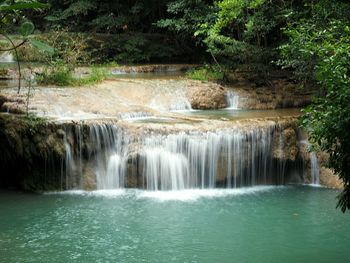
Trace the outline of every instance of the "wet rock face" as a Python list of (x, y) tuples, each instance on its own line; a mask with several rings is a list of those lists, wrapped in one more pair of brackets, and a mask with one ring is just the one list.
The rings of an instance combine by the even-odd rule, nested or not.
[(225, 108), (226, 106), (225, 91), (224, 87), (217, 84), (211, 83), (207, 83), (196, 82), (189, 84), (188, 89), (187, 96), (191, 104), (193, 109), (207, 110)]
[(60, 167), (65, 154), (65, 150), (63, 146), (63, 140), (59, 129), (55, 124), (42, 122), (35, 119), (17, 117), (10, 115), (0, 115), (0, 168), (1, 172), (0, 181), (0, 187), (17, 187), (24, 190), (31, 190), (40, 191), (49, 189), (54, 190), (60, 189), (61, 183), (61, 178)]
[(297, 138), (297, 131), (296, 126), (295, 128), (293, 124), (290, 125), (292, 126), (286, 127), (278, 134), (275, 135), (273, 139), (273, 156), (277, 159), (281, 159), (285, 161), (295, 161), (299, 153), (299, 150)]
[(337, 189), (342, 189), (343, 187), (343, 185), (341, 181), (338, 176), (334, 174), (334, 173), (331, 169), (324, 167), (320, 167), (320, 184), (325, 186)]
[(240, 98), (240, 108), (247, 109), (275, 109), (282, 108), (301, 107), (310, 104), (312, 96), (317, 92), (310, 87), (306, 88), (300, 88), (300, 85), (291, 79), (287, 75), (276, 72), (269, 72), (268, 81), (261, 77), (252, 77), (239, 72), (236, 72), (229, 75), (230, 84), (226, 87), (230, 90), (234, 91)]

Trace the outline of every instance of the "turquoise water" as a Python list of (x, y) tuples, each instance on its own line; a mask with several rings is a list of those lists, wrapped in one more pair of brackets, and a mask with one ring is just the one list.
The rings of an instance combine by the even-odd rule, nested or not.
[(285, 187), (263, 187), (232, 190), (203, 190), (175, 192), (150, 192), (135, 190), (55, 193), (39, 195), (5, 192), (0, 193), (0, 262), (348, 262), (348, 251), (350, 243), (350, 216), (335, 209), (337, 191), (328, 189), (303, 186), (289, 186)]

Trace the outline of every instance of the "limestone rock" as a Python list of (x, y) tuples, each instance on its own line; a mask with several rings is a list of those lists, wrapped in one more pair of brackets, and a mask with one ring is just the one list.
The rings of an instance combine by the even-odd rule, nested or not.
[(225, 88), (220, 85), (212, 83), (206, 83), (196, 82), (189, 85), (187, 95), (193, 109), (199, 109), (204, 110), (215, 109), (226, 108), (225, 92)]
[(320, 167), (320, 184), (331, 188), (342, 189), (343, 187), (342, 183), (338, 176), (334, 174), (334, 173), (331, 169), (324, 167)]
[(288, 160), (295, 161), (297, 157), (299, 152), (299, 148), (297, 142), (297, 138), (296, 131), (292, 128), (286, 128), (281, 132), (279, 136), (274, 136), (273, 147), (273, 156), (278, 159)]

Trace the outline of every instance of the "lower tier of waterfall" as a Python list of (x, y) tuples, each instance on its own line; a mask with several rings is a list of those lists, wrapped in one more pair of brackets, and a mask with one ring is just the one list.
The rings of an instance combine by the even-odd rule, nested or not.
[(197, 188), (201, 189), (218, 187), (225, 188), (234, 188), (259, 185), (276, 185), (288, 183), (298, 177), (296, 181), (301, 182), (304, 172), (304, 161), (300, 155), (290, 159), (287, 147), (289, 143), (283, 136), (284, 132), (283, 127), (274, 123), (262, 127), (243, 129), (225, 129), (213, 131), (181, 131), (168, 134), (152, 132), (148, 134), (136, 135), (124, 128), (119, 127), (113, 124), (93, 124), (88, 127), (72, 126), (65, 131), (65, 145), (66, 155), (62, 165), (62, 177), (65, 181), (64, 189), (108, 189), (128, 187), (136, 187), (151, 190), (179, 190)]

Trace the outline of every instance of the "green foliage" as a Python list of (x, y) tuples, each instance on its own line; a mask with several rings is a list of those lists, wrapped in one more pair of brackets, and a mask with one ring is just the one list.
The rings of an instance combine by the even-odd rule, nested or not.
[(45, 68), (44, 72), (36, 78), (36, 81), (41, 85), (49, 85), (66, 86), (70, 86), (72, 85), (74, 81), (72, 71), (67, 65), (61, 63), (57, 63), (49, 68)]
[[(21, 69), (18, 51), (18, 48), (24, 45), (28, 42), (39, 49), (42, 49), (43, 52), (51, 52), (49, 46), (45, 44), (38, 41), (33, 40), (30, 36), (33, 32), (35, 27), (33, 23), (27, 20), (26, 16), (23, 16), (22, 11), (26, 9), (35, 10), (33, 9), (44, 8), (48, 5), (32, 0), (20, 1), (4, 0), (0, 5), (1, 16), (0, 17), (0, 34), (7, 40), (8, 44), (5, 48), (1, 48), (0, 51), (12, 51), (14, 54), (17, 61), (18, 75), (18, 93), (20, 92), (21, 86)], [(13, 39), (9, 36), (9, 32), (13, 31), (19, 33), (22, 37), (18, 43)]]
[(92, 67), (90, 72), (87, 76), (83, 77), (79, 77), (75, 76), (71, 68), (65, 64), (57, 63), (55, 66), (47, 69), (40, 75), (36, 79), (37, 83), (41, 85), (51, 85), (71, 87), (74, 86), (83, 86), (83, 85), (87, 86), (96, 84), (104, 80), (108, 75), (106, 69), (99, 67)]
[(20, 119), (24, 122), (23, 123), (31, 134), (33, 135), (43, 126), (47, 123), (47, 120), (43, 118), (39, 117), (32, 113), (29, 113), (25, 115)]
[(30, 9), (43, 8), (47, 8), (48, 6), (49, 5), (45, 4), (35, 1), (17, 1), (15, 4), (14, 1), (3, 1), (0, 5), (0, 11), (3, 12), (13, 11), (14, 12), (21, 10)]
[(165, 28), (173, 32), (182, 38), (193, 38), (196, 31), (199, 30), (200, 25), (204, 23), (210, 23), (215, 20), (216, 13), (215, 15), (216, 8), (212, 5), (213, 1), (206, 1), (200, 0), (196, 1), (186, 0), (179, 0), (175, 1), (172, 1), (167, 4), (167, 11), (172, 17), (159, 20), (156, 25), (161, 28)]
[(223, 81), (225, 77), (225, 73), (219, 68), (214, 66), (207, 66), (191, 70), (186, 73), (186, 76), (191, 79), (195, 80), (206, 81), (204, 82), (211, 81)]
[(34, 24), (30, 22), (26, 21), (28, 22), (24, 22), (19, 29), (20, 34), (25, 37), (28, 36), (33, 33), (34, 29)]
[(124, 35), (119, 35), (112, 44), (115, 49), (115, 55), (113, 59), (119, 63), (128, 63), (145, 62), (149, 62), (151, 59), (156, 60), (162, 60), (173, 57), (176, 53), (175, 49), (166, 43), (162, 42), (155, 37), (149, 36), (142, 34), (126, 34)]
[(93, 0), (89, 1), (85, 0), (70, 0), (66, 1), (52, 0), (48, 0), (52, 8), (48, 18), (52, 27), (56, 28), (61, 26), (68, 27), (75, 31), (90, 31), (102, 33), (114, 33), (131, 32), (135, 31), (144, 33), (152, 31), (150, 29), (153, 23), (159, 19), (163, 14), (168, 0), (149, 0), (127, 1), (104, 1)]
[(321, 150), (326, 151), (329, 155), (329, 166), (337, 173), (344, 184), (344, 189), (339, 198), (338, 206), (344, 212), (350, 208), (350, 139), (348, 135), (350, 128), (350, 45), (350, 19), (349, 14), (345, 15), (342, 10), (349, 10), (350, 5), (342, 2), (330, 2), (325, 0), (309, 6), (305, 13), (306, 17), (301, 16), (300, 20), (286, 28), (285, 32), (289, 38), (288, 42), (280, 47), (281, 57), (279, 64), (294, 69), (298, 77), (306, 83), (312, 82), (320, 86), (323, 90), (324, 95), (314, 99), (313, 103), (304, 110), (304, 115), (301, 122), (310, 135), (310, 140)]
[(75, 79), (75, 85), (81, 86), (84, 85), (91, 85), (102, 82), (104, 80), (108, 77), (108, 73), (106, 69), (101, 67), (92, 67), (91, 69), (91, 73), (86, 77)]
[(264, 67), (271, 66), (270, 61), (276, 57), (275, 46), (276, 40), (280, 40), (280, 36), (273, 33), (279, 30), (279, 27), (285, 23), (288, 18), (283, 15), (290, 9), (285, 6), (284, 1), (246, 0), (223, 0), (216, 3), (219, 9), (215, 23), (210, 26), (205, 25), (202, 29), (207, 34), (204, 41), (207, 46), (209, 52), (216, 57), (222, 62), (235, 68), (243, 66), (249, 70), (255, 71)]
[(41, 52), (52, 55), (55, 51), (54, 48), (44, 42), (41, 41), (33, 38), (30, 42), (33, 47), (34, 47)]

